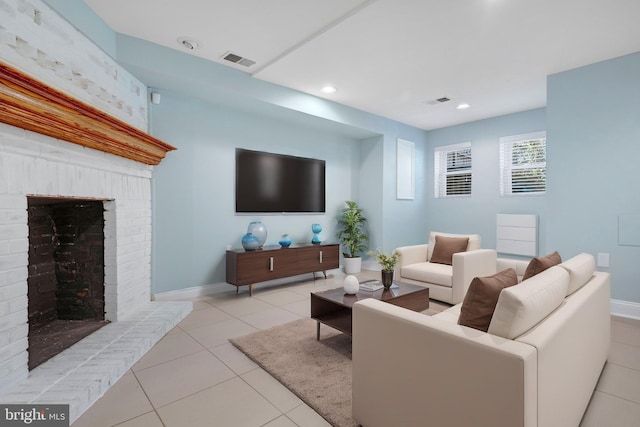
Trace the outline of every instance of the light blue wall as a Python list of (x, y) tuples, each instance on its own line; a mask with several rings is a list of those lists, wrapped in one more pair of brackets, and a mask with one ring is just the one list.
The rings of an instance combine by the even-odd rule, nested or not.
[[(405, 245), (409, 242), (415, 241), (416, 236), (424, 236), (428, 233), (424, 219), (424, 213), (430, 202), (427, 195), (424, 177), (425, 170), (424, 165), (424, 160), (427, 152), (426, 133), (422, 133), (388, 129), (385, 135), (383, 154), (382, 178), (383, 182), (381, 198), (383, 215), (382, 222), (382, 244), (371, 245), (371, 250), (379, 249), (389, 252), (397, 247)], [(414, 161), (415, 167), (414, 200), (397, 200), (397, 138), (388, 135), (399, 135), (400, 138), (414, 143)]]
[[(429, 132), (424, 175), (424, 182), (428, 200), (424, 214), (424, 220), (429, 231), (438, 231), (456, 233), (479, 233), (482, 238), (482, 248), (496, 248), (496, 213), (521, 214), (537, 214), (539, 218), (539, 253), (544, 254), (546, 250), (546, 196), (536, 196), (501, 197), (499, 193), (499, 137), (508, 136), (546, 130), (545, 109), (537, 109), (520, 113), (512, 114), (440, 129)], [(434, 147), (471, 141), (472, 147), (472, 193), (471, 197), (442, 198), (434, 199)], [(415, 242), (425, 241), (426, 235), (415, 236)]]
[[(358, 172), (359, 159), (362, 142), (355, 139), (224, 107), (165, 91), (160, 105), (152, 105), (151, 126), (155, 135), (179, 148), (155, 168), (153, 176), (153, 254), (152, 273), (154, 293), (225, 281), (224, 259), (226, 246), (240, 247), (240, 240), (250, 221), (261, 220), (268, 228), (267, 244), (276, 244), (282, 234), (289, 233), (294, 242), (311, 242), (311, 223), (319, 223), (324, 227), (320, 236), (324, 240), (335, 241), (336, 217), (344, 202), (356, 196), (354, 189), (359, 181)], [(236, 147), (322, 159), (326, 161), (326, 214), (284, 215), (236, 215), (234, 186), (235, 166), (235, 151)]]
[[(349, 196), (341, 200), (355, 200), (362, 206), (369, 219), (370, 247), (390, 251), (416, 232), (426, 234), (422, 217), (425, 200), (421, 192), (413, 202), (395, 200), (395, 150), (397, 137), (415, 142), (417, 155), (423, 155), (427, 132), (413, 127), (329, 101), (255, 79), (245, 73), (180, 52), (118, 34), (118, 60), (139, 78), (163, 95), (161, 106), (165, 104), (163, 92), (183, 94), (198, 105), (218, 106), (221, 111), (229, 110), (242, 111), (255, 117), (262, 117), (265, 127), (271, 121), (290, 124), (302, 132), (332, 134), (351, 141), (359, 141), (358, 155), (349, 157), (352, 170)], [(158, 120), (156, 107), (152, 107), (151, 133), (181, 149), (184, 143), (176, 134), (161, 132), (159, 127), (172, 127), (174, 120), (170, 113)], [(279, 151), (313, 158), (317, 148), (311, 143), (296, 147), (296, 153), (292, 153), (288, 147)], [(199, 277), (199, 282), (177, 287), (196, 286), (224, 280), (224, 275), (217, 269), (215, 274)], [(289, 127), (282, 125), (280, 138), (274, 136), (273, 141), (288, 140)], [(271, 151), (280, 148), (274, 141), (261, 146), (264, 151)], [(261, 126), (251, 121), (241, 125), (256, 127), (256, 134), (261, 133)], [(160, 264), (164, 258), (160, 248), (153, 264)], [(331, 147), (336, 154), (353, 148)], [(192, 127), (211, 126), (194, 120)], [(162, 215), (163, 206), (158, 206), (153, 215)], [(246, 139), (238, 138), (238, 142), (247, 143)], [(386, 221), (400, 219), (390, 225)], [(419, 182), (417, 192), (423, 191)], [(232, 199), (229, 209), (234, 208)]]
[[(370, 233), (369, 248), (374, 251), (378, 249), (389, 253), (395, 248), (413, 240), (416, 234), (424, 236), (426, 232), (426, 225), (422, 218), (426, 202), (423, 179), (425, 147), (425, 132), (413, 133), (404, 131), (399, 137), (380, 136), (367, 139), (361, 147), (360, 181), (359, 201), (366, 210)], [(416, 167), (415, 182), (416, 186), (414, 200), (397, 200), (396, 195), (396, 168), (397, 164), (396, 147), (398, 137), (415, 143), (415, 161)], [(370, 268), (376, 268), (374, 263)]]
[[(367, 219), (367, 228), (369, 232), (369, 248), (375, 248), (381, 245), (383, 240), (382, 234), (383, 226), (383, 204), (381, 187), (382, 189), (384, 184), (382, 169), (383, 169), (384, 139), (382, 135), (364, 140), (361, 146), (360, 159), (360, 163), (358, 166), (359, 188), (357, 200), (359, 204), (364, 210), (364, 214)], [(367, 254), (363, 254), (365, 259)]]
[(612, 275), (612, 298), (640, 303), (640, 246), (623, 246), (618, 244), (618, 217), (622, 214), (640, 214), (640, 201), (638, 163), (640, 156), (640, 52), (631, 55), (548, 76), (548, 178), (551, 191), (548, 195), (548, 210), (547, 245), (549, 249), (557, 249), (565, 258), (581, 252), (609, 253), (611, 264), (609, 270)]

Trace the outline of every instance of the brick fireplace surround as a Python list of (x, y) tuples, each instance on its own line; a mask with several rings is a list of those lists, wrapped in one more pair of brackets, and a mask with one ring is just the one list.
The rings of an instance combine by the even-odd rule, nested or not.
[[(152, 166), (5, 124), (0, 124), (0, 403), (69, 403), (71, 423), (96, 400), (166, 333), (191, 311), (191, 302), (150, 302), (151, 284), (150, 271), (151, 249), (151, 184)], [(28, 256), (27, 196), (77, 197), (104, 201), (104, 250), (105, 317), (111, 323), (29, 372), (27, 366), (28, 327), (27, 322), (27, 280)]]
[[(153, 169), (173, 147), (148, 134), (148, 88), (42, 0), (0, 0), (0, 399), (0, 403), (69, 404), (71, 423), (96, 400), (169, 330), (191, 311), (191, 302), (151, 302), (151, 178)], [(104, 316), (110, 323), (32, 370), (28, 371), (28, 270), (29, 257), (28, 200), (32, 196), (99, 200), (104, 210)]]

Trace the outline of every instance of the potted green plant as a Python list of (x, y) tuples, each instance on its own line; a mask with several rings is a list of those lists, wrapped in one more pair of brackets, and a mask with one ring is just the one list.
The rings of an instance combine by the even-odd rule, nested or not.
[(354, 274), (360, 272), (361, 268), (361, 259), (360, 254), (367, 250), (368, 235), (365, 227), (367, 220), (363, 213), (363, 209), (358, 206), (356, 202), (352, 201), (345, 201), (345, 207), (338, 218), (338, 231), (335, 235), (339, 238), (342, 245), (344, 260), (344, 270), (346, 274)]
[(377, 250), (375, 253), (373, 251), (369, 251), (368, 256), (375, 256), (376, 260), (380, 265), (382, 270), (381, 273), (383, 286), (386, 288), (390, 287), (393, 281), (394, 270), (400, 256), (400, 254), (394, 250), (390, 255), (388, 255)]

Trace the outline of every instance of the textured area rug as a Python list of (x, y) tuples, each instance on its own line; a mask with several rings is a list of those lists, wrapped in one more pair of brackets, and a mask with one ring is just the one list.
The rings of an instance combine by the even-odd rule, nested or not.
[(321, 341), (316, 340), (316, 320), (307, 318), (231, 340), (233, 344), (311, 407), (335, 427), (350, 427), (356, 425), (351, 416), (352, 369), (351, 364), (351, 337), (343, 334), (325, 325), (321, 326)]
[[(335, 427), (350, 427), (357, 426), (351, 415), (352, 392), (351, 337), (343, 334), (325, 325), (321, 326), (321, 341), (316, 341), (316, 320), (306, 318), (230, 340), (233, 344), (311, 407)], [(432, 301), (429, 309), (423, 313), (430, 315), (449, 307)]]

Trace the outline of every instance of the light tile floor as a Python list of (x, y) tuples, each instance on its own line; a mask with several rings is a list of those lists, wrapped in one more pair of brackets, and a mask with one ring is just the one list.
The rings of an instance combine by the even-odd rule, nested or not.
[[(234, 286), (221, 286), (219, 292), (194, 301), (194, 311), (168, 334), (139, 361), (100, 399), (74, 423), (73, 427), (119, 426), (124, 427), (198, 427), (202, 426), (249, 427), (330, 426), (325, 420), (293, 394), (229, 343), (228, 339), (309, 316), (309, 292), (340, 287), (343, 275), (337, 272), (327, 279), (307, 280), (281, 285), (257, 285), (251, 298), (245, 289), (236, 295)], [(612, 317), (612, 345), (609, 358), (581, 425), (585, 427), (619, 426), (640, 426), (640, 320)], [(378, 272), (362, 272), (359, 279), (377, 277)]]

